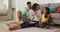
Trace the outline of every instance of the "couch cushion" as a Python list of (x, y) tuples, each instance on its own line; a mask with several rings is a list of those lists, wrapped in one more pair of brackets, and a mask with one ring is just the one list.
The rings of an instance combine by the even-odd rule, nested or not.
[(56, 24), (60, 24), (60, 19), (53, 19), (53, 23)]
[(0, 16), (6, 16), (8, 14), (7, 11), (8, 10), (2, 9), (4, 10), (0, 10)]
[(56, 19), (60, 19), (60, 13), (51, 13), (51, 18)]
[(40, 4), (40, 6), (45, 7), (49, 7), (49, 3), (45, 4)]
[(56, 13), (58, 7), (56, 6), (49, 6), (50, 12), (51, 13)]

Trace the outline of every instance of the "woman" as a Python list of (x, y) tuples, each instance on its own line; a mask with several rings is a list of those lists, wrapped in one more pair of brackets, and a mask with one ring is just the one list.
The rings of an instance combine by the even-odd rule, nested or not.
[(35, 24), (32, 26), (38, 26), (38, 23), (40, 19), (39, 17), (41, 16), (41, 12), (39, 4), (35, 3), (34, 3), (32, 7), (32, 10), (30, 10), (30, 16), (29, 14), (30, 21), (33, 21), (30, 23)]

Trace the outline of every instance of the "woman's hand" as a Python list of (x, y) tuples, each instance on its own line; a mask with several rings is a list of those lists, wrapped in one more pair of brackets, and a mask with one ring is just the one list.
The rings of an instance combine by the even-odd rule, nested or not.
[(35, 11), (33, 15), (33, 16), (37, 15), (37, 11)]

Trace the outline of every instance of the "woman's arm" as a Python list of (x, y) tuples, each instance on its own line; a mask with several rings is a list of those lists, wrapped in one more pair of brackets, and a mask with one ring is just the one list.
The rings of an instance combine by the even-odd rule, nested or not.
[(33, 18), (32, 10), (30, 10), (29, 15), (29, 19), (32, 20)]
[(50, 19), (50, 14), (49, 14), (46, 21), (48, 24), (48, 22)]
[(41, 24), (42, 16), (38, 17), (40, 18), (39, 24)]

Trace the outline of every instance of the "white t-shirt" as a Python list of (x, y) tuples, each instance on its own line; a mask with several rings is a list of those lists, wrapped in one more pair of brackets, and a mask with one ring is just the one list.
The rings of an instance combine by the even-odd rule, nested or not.
[[(40, 20), (40, 16), (41, 16), (41, 10), (38, 10), (37, 13), (38, 16), (33, 16), (34, 15), (34, 11), (33, 10), (30, 10), (30, 15), (29, 15), (30, 20), (33, 20), (33, 21), (39, 21)], [(39, 17), (38, 17), (39, 16)]]

